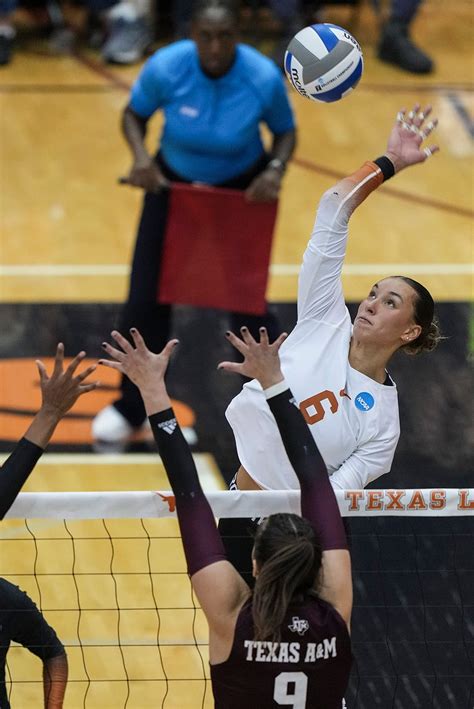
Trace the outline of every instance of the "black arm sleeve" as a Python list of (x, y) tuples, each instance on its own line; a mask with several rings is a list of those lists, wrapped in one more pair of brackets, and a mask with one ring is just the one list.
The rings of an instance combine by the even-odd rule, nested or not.
[(277, 423), (288, 457), (300, 483), (301, 489), (301, 504), (302, 516), (309, 520), (317, 533), (322, 545), (322, 550), (347, 549), (347, 541), (342, 520), (335, 495), (329, 480), (326, 466), (309, 429), (289, 389), (268, 399), (268, 403)]
[(151, 415), (149, 419), (157, 446), (169, 479), (176, 501), (176, 507), (189, 574), (192, 575), (204, 567), (226, 558), (222, 541), (216, 526), (214, 515), (201, 487), (196, 468), (191, 452), (174, 415), (173, 408)]
[(2, 578), (0, 582), (0, 601), (2, 617), (7, 624), (10, 639), (20, 644), (44, 661), (65, 654), (64, 646), (58, 638), (55, 631), (47, 622), (31, 598), (17, 586)]
[(44, 451), (42, 448), (22, 437), (11, 454), (0, 469), (0, 519), (3, 519), (6, 514)]

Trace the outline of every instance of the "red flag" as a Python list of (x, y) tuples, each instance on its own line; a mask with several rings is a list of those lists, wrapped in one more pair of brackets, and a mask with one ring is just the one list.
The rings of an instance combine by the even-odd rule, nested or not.
[(185, 304), (202, 307), (208, 307), (259, 315), (265, 312), (265, 298), (273, 232), (277, 211), (277, 203), (253, 203), (246, 201), (243, 191), (210, 187), (201, 187), (175, 182), (171, 189), (169, 208), (159, 286), (158, 301), (162, 303)]

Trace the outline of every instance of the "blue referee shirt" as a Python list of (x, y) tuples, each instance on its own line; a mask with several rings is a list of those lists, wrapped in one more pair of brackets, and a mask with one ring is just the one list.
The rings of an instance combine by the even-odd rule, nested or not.
[(220, 78), (211, 79), (201, 69), (195, 43), (190, 40), (183, 40), (158, 50), (145, 64), (132, 89), (130, 105), (133, 111), (144, 118), (149, 118), (158, 108), (163, 110), (165, 119), (160, 148), (166, 163), (177, 173), (187, 180), (213, 184), (219, 184), (239, 175), (252, 166), (261, 156), (264, 149), (260, 133), (259, 122), (265, 122), (272, 133), (280, 134), (294, 128), (294, 120), (281, 73), (272, 61), (250, 46), (242, 44), (236, 45), (236, 58), (230, 70)]

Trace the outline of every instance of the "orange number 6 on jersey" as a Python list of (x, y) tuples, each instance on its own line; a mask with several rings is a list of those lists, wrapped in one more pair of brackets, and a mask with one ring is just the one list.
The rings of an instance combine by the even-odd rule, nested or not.
[(329, 390), (325, 390), (305, 400), (300, 403), (300, 409), (307, 423), (312, 424), (316, 423), (324, 418), (326, 412), (322, 403), (325, 399), (329, 401), (330, 409), (331, 413), (336, 413), (339, 407), (339, 404), (334, 393)]

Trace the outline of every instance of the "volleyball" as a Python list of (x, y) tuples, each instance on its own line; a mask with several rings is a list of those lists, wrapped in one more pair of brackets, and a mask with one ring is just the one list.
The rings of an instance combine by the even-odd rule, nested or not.
[(341, 27), (328, 23), (308, 26), (299, 31), (290, 42), (285, 53), (284, 67), (288, 80), (301, 95), (312, 100), (327, 102), (337, 101), (349, 94), (356, 86), (361, 77), (363, 69), (363, 57), (360, 45), (352, 35)]

